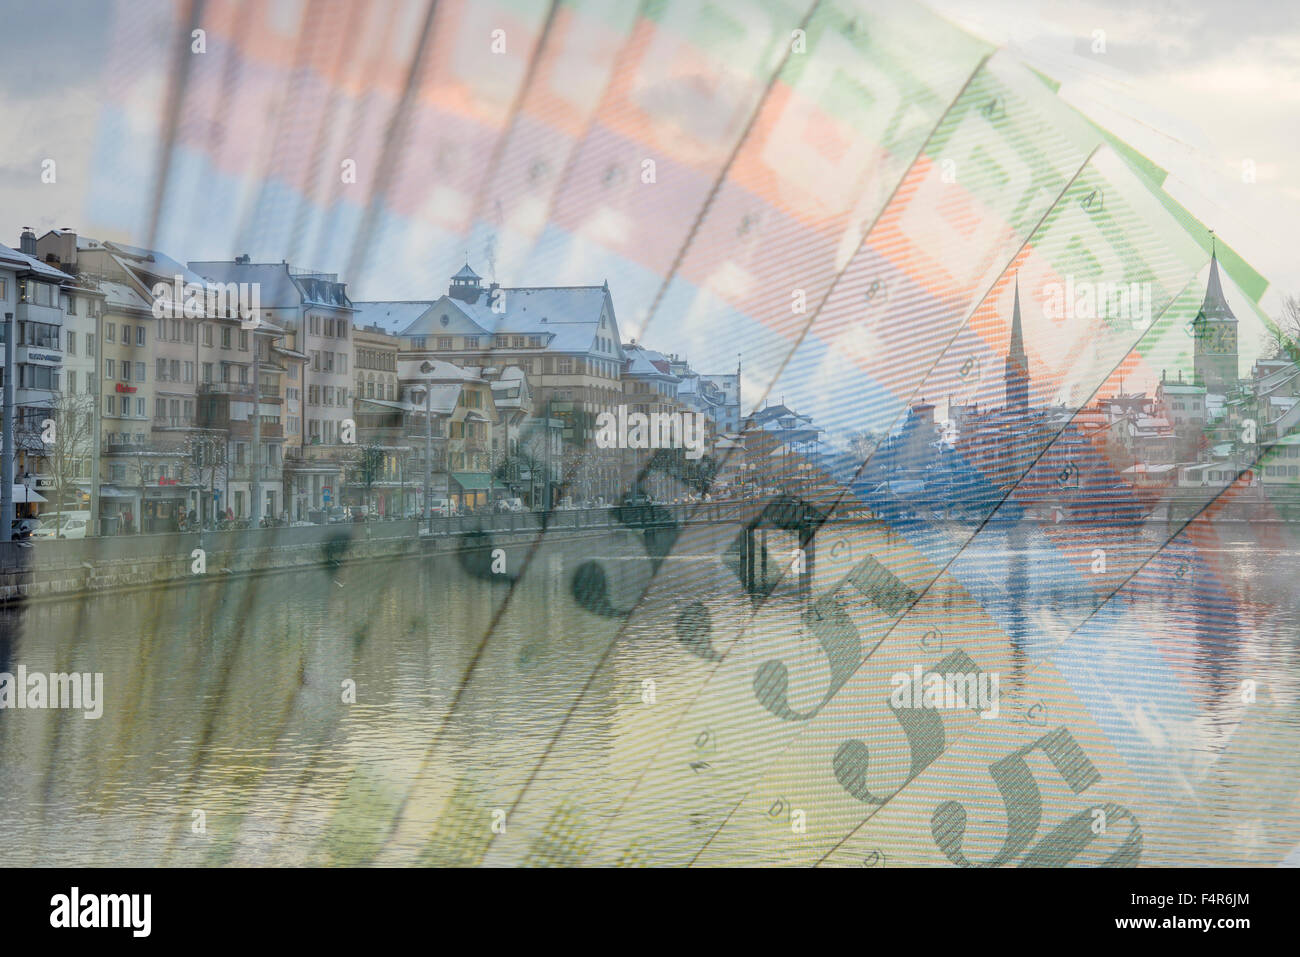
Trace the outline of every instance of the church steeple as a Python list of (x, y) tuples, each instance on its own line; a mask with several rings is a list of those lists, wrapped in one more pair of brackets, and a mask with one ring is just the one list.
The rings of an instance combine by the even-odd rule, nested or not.
[(1024, 412), (1028, 410), (1028, 383), (1029, 379), (1027, 355), (1024, 351), (1018, 281), (1018, 274), (1016, 280), (1010, 343), (1005, 366), (1005, 405), (1007, 410)]
[(1194, 380), (1212, 392), (1226, 392), (1238, 384), (1238, 365), (1237, 320), (1226, 300), (1217, 259), (1217, 244), (1211, 232), (1212, 252), (1209, 275), (1204, 300), (1193, 322), (1194, 342)]
[(1211, 320), (1228, 320), (1235, 321), (1235, 317), (1226, 301), (1222, 286), (1217, 259), (1217, 245), (1212, 239), (1212, 257), (1210, 267), (1210, 272), (1205, 296), (1202, 306), (1197, 318)]

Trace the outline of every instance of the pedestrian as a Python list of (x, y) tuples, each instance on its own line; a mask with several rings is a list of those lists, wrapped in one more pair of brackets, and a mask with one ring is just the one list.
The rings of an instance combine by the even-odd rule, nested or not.
[(133, 531), (133, 514), (129, 506), (125, 513), (123, 532), (130, 535)]

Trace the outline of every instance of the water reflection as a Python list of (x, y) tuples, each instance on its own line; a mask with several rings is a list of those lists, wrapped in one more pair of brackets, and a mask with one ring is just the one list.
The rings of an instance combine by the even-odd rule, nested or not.
[[(583, 802), (614, 806), (653, 753), (653, 734), (668, 733), (678, 712), (667, 706), (648, 718), (643, 697), (648, 676), (668, 702), (683, 659), (708, 661), (699, 631), (706, 614), (713, 634), (739, 632), (751, 611), (718, 542), (666, 559), (662, 571), (674, 585), (656, 590), (653, 607), (620, 636), (624, 618), (583, 607), (573, 596), (577, 570), (599, 558), (611, 600), (639, 591), (634, 550), (613, 541), (542, 548), (518, 582), (470, 576), (454, 557), (348, 565), (249, 578), (214, 576), (168, 589), (101, 594), (88, 599), (0, 610), (0, 671), (103, 672), (107, 702), (102, 719), (87, 721), (78, 710), (0, 711), (0, 865), (475, 863), (491, 839), (494, 810), (511, 808), (542, 756), (568, 773), (539, 777), (530, 800), (548, 808), (533, 862), (583, 859)], [(1221, 754), (1228, 730), (1253, 734), (1271, 766), (1232, 765), (1196, 795), (1230, 817), (1261, 793), (1273, 816), (1262, 827), (1268, 849), (1295, 837), (1295, 807), (1276, 795), (1295, 768), (1298, 609), (1290, 574), (1300, 552), (1253, 548), (1196, 568), (1191, 585), (1144, 590), (1129, 611), (1169, 657), (1204, 717), (1195, 740), (1164, 745)], [(1011, 693), (1064, 634), (1044, 634), (1040, 608), (1069, 605), (1079, 620), (1093, 608), (1091, 596), (1062, 595), (1060, 583), (1041, 573), (1051, 544), (1015, 527), (980, 539), (965, 557), (1000, 588), (975, 593), (1012, 641)], [(1272, 724), (1252, 724), (1236, 693), (1246, 676), (1268, 691)]]

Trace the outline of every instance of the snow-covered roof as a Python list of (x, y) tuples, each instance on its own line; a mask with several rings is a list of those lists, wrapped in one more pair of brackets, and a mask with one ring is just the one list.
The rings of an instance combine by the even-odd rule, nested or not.
[(69, 281), (72, 277), (67, 274), (22, 252), (0, 244), (0, 264), (21, 271), (34, 273), (55, 282)]

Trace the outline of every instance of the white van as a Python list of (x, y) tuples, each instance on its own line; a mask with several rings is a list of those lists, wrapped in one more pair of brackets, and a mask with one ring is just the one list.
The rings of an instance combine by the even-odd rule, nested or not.
[(85, 539), (89, 533), (90, 513), (87, 509), (82, 511), (65, 511), (57, 516), (58, 522), (57, 529), (55, 523), (56, 515), (52, 513), (47, 513), (47, 519), (37, 537), (55, 537), (65, 539)]

